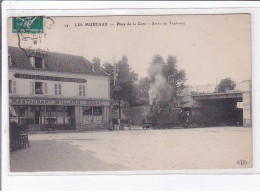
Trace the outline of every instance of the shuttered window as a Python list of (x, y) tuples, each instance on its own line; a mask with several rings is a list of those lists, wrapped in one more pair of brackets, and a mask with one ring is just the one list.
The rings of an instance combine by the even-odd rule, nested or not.
[(86, 92), (85, 85), (79, 85), (79, 96), (86, 96)]
[(35, 93), (35, 82), (31, 82), (31, 94), (34, 95)]
[(42, 84), (44, 85), (44, 94), (47, 95), (48, 93), (47, 83)]
[(16, 81), (12, 80), (9, 80), (9, 93), (11, 93), (15, 94), (16, 92)]
[(54, 85), (55, 95), (62, 95), (62, 89), (61, 84), (56, 84)]
[(13, 81), (13, 93), (16, 93), (16, 81)]

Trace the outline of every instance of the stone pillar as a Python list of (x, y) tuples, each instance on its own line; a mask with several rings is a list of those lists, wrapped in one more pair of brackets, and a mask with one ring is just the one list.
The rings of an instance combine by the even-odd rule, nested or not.
[(105, 106), (104, 108), (103, 106), (103, 122), (105, 123), (109, 123), (110, 118), (109, 117), (109, 107)]
[(76, 130), (80, 130), (81, 129), (82, 119), (83, 111), (83, 107), (79, 106), (75, 106), (75, 124)]
[(247, 92), (243, 92), (243, 126), (251, 127), (252, 125), (252, 98), (251, 91), (245, 91)]

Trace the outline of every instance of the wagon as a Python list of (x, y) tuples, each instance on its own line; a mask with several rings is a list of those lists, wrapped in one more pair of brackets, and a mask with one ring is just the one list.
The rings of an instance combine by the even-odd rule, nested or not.
[(153, 126), (153, 124), (151, 123), (142, 123), (142, 125), (143, 129), (152, 128)]

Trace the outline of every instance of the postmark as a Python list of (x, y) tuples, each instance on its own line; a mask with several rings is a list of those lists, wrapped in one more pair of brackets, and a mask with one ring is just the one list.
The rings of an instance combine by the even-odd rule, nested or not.
[(43, 43), (47, 38), (47, 34), (46, 30), (51, 30), (54, 25), (55, 27), (55, 24), (54, 19), (50, 17), (38, 16), (33, 16), (31, 17), (18, 17), (12, 18), (12, 33), (17, 35), (18, 41), (17, 43), (19, 48), (21, 48), (25, 53), (27, 57), (33, 56), (36, 53), (41, 53), (42, 57), (45, 57), (49, 49), (47, 48), (42, 49), (41, 46)]

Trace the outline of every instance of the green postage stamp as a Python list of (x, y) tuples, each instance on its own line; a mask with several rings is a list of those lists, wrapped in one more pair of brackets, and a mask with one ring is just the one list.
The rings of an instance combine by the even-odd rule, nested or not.
[(12, 18), (12, 32), (15, 33), (19, 32), (24, 33), (43, 33), (43, 17), (41, 16), (35, 16), (31, 17), (16, 17)]

